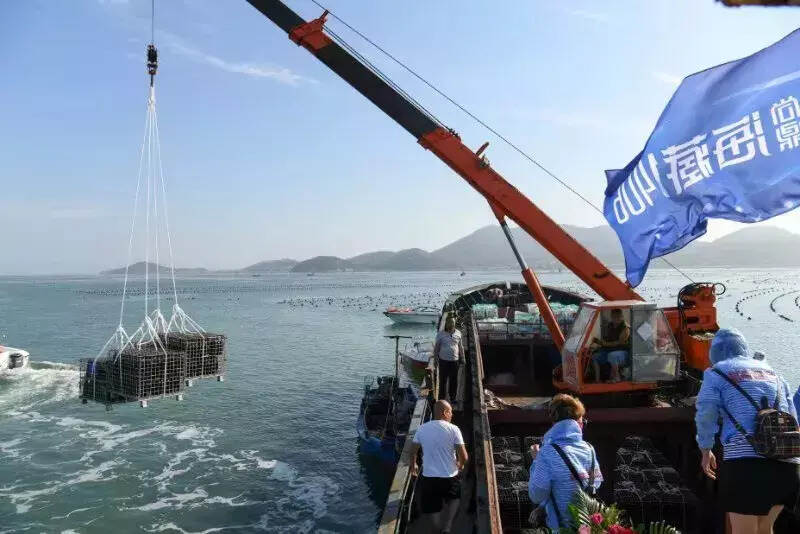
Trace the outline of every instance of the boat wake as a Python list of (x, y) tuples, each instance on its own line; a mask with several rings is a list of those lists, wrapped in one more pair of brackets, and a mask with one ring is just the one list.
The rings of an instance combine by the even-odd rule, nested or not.
[[(255, 450), (226, 451), (216, 443), (224, 434), (222, 429), (173, 421), (149, 421), (143, 426), (63, 416), (29, 409), (6, 409), (7, 421), (15, 427), (14, 439), (0, 440), (0, 451), (11, 474), (0, 488), (0, 504), (6, 502), (21, 520), (31, 510), (52, 509), (52, 525), (79, 530), (113, 510), (128, 515), (148, 532), (215, 532), (225, 530), (287, 532), (311, 532), (319, 519), (326, 515), (330, 504), (338, 499), (339, 486), (328, 477), (304, 473), (299, 468), (275, 459), (265, 459)], [(50, 384), (49, 394), (61, 394), (63, 377), (51, 377), (39, 382)], [(198, 525), (195, 513), (220, 518), (216, 528), (214, 519), (205, 519), (201, 524), (205, 529), (190, 530)], [(233, 509), (244, 509), (242, 517), (250, 521), (239, 526), (233, 518)], [(72, 503), (69, 496), (76, 493), (99, 496)], [(46, 373), (73, 373), (69, 379), (74, 389), (74, 369), (50, 369)], [(58, 432), (59, 438), (55, 444), (47, 436)], [(12, 393), (15, 399), (32, 400), (19, 393)], [(169, 518), (169, 522), (151, 523), (154, 518)], [(22, 378), (28, 386), (39, 378)], [(49, 439), (50, 446), (43, 452), (42, 442)], [(79, 493), (73, 489), (77, 484), (85, 487)], [(102, 498), (108, 493), (116, 495), (114, 499)], [(1, 397), (9, 402), (8, 393)]]
[(49, 404), (61, 402), (77, 397), (78, 371), (77, 367), (73, 365), (42, 361), (44, 362), (30, 362), (29, 366), (22, 368), (0, 370), (0, 415), (29, 410)]

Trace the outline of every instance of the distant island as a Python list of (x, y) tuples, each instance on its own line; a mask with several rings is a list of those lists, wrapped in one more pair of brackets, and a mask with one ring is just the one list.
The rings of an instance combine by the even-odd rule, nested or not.
[[(149, 264), (150, 273), (155, 274), (157, 265), (153, 263), (137, 262), (128, 266), (128, 275), (141, 275), (145, 274), (145, 266)], [(175, 274), (208, 274), (210, 271), (204, 268), (175, 268)], [(100, 275), (123, 275), (127, 272), (125, 267), (121, 267), (119, 268), (102, 271)], [(171, 273), (171, 268), (167, 266), (158, 266), (158, 273), (161, 275), (165, 275), (169, 276)]]
[[(240, 269), (215, 271), (199, 268), (176, 268), (174, 273), (182, 275), (199, 275), (221, 273), (248, 273), (253, 274), (282, 272), (311, 273), (357, 271), (431, 271), (517, 269), (516, 261), (499, 226), (489, 225), (439, 249), (430, 252), (417, 248), (394, 251), (375, 251), (348, 258), (332, 256), (317, 256), (301, 261), (286, 259), (263, 261)], [(779, 228), (767, 226), (750, 226), (710, 242), (695, 241), (683, 249), (668, 256), (671, 263), (681, 267), (800, 267), (800, 235)], [(614, 231), (609, 226), (589, 227), (561, 226), (603, 262), (612, 267), (620, 267), (624, 265), (620, 244)], [(517, 228), (512, 231), (522, 254), (532, 267), (540, 269), (561, 269), (560, 263), (521, 229)], [(139, 262), (129, 266), (129, 274), (140, 275), (145, 273), (145, 262)], [(125, 267), (100, 272), (101, 276), (125, 274)], [(160, 265), (159, 274), (170, 274), (170, 268)], [(154, 273), (157, 265), (150, 263), (150, 272)]]

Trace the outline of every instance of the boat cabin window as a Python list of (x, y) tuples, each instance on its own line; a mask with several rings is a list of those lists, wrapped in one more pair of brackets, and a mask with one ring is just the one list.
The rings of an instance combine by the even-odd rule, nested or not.
[(564, 350), (568, 351), (574, 354), (577, 350), (587, 327), (594, 313), (594, 310), (590, 308), (582, 307), (575, 321), (569, 331), (565, 341)]
[(632, 352), (632, 382), (646, 382), (674, 380), (678, 372), (679, 350), (668, 322), (660, 309), (633, 309), (632, 314), (631, 330)]
[(577, 360), (577, 355), (588, 326), (592, 319), (596, 310), (588, 307), (581, 307), (577, 317), (566, 337), (562, 352), (562, 374), (564, 381), (577, 387), (579, 383), (579, 372)]

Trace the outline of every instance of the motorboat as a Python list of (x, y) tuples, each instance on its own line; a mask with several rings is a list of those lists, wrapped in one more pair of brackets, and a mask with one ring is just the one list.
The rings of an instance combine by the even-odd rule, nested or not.
[(22, 368), (27, 367), (29, 362), (29, 353), (25, 350), (9, 347), (0, 346), (0, 370)]
[(396, 323), (407, 324), (434, 324), (438, 322), (440, 315), (439, 310), (431, 308), (392, 307), (389, 307), (383, 314)]
[(356, 428), (360, 443), (361, 454), (377, 457), (387, 463), (396, 463), (404, 444), (417, 398), (416, 392), (412, 386), (401, 387), (396, 377), (389, 375), (365, 379), (364, 392)]
[(404, 350), (400, 351), (400, 355), (403, 360), (414, 367), (421, 368), (426, 368), (433, 354), (434, 342), (426, 341), (415, 341), (407, 344)]

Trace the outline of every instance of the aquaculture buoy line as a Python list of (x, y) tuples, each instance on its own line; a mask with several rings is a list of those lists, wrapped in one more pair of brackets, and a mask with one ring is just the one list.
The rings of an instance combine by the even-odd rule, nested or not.
[[(773, 287), (768, 289), (757, 288), (741, 292), (745, 296), (736, 301), (734, 308), (737, 313), (748, 320), (752, 320), (752, 315), (745, 315), (743, 308), (744, 303), (757, 297), (770, 296), (777, 292), (782, 292), (770, 300), (769, 306), (770, 310), (780, 318), (788, 322), (795, 322), (795, 319), (781, 313), (777, 309), (775, 305), (778, 300), (795, 293), (800, 292), (800, 290), (785, 291), (786, 287)], [(752, 283), (779, 281), (777, 280), (766, 279), (764, 280), (753, 280)], [(795, 298), (795, 304), (800, 308), (799, 300), (800, 302), (800, 297)]]
[[(146, 49), (146, 63), (149, 82), (145, 131), (140, 153), (137, 181), (128, 247), (128, 254), (121, 297), (119, 321), (114, 332), (94, 358), (80, 360), (80, 396), (84, 404), (90, 400), (104, 403), (110, 410), (111, 404), (138, 401), (143, 408), (150, 399), (172, 396), (181, 401), (185, 387), (191, 386), (194, 378), (216, 377), (221, 382), (227, 358), (225, 335), (208, 333), (180, 307), (175, 279), (172, 243), (169, 226), (165, 180), (162, 161), (155, 92), (155, 79), (158, 69), (158, 53), (154, 43), (154, 22), (155, 4), (153, 0), (152, 9), (152, 38)], [(144, 196), (144, 249), (145, 263), (144, 298), (144, 317), (136, 330), (129, 334), (124, 327), (125, 307), (139, 208), (140, 196)], [(170, 318), (166, 319), (161, 310), (160, 250), (163, 245), (158, 236), (165, 233), (169, 256), (173, 303)], [(155, 287), (151, 290), (150, 262), (151, 254), (155, 261)], [(150, 294), (155, 294), (155, 306), (151, 308)]]
[[(789, 322), (796, 322), (791, 318), (778, 312), (775, 308), (775, 302), (780, 299), (787, 296), (800, 292), (800, 290), (793, 290), (781, 294), (774, 298), (770, 303), (770, 309), (774, 312), (780, 317), (785, 320)], [(799, 298), (800, 300), (800, 296), (795, 299), (796, 306)]]

